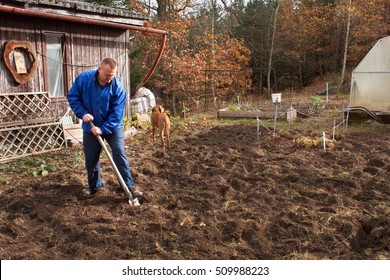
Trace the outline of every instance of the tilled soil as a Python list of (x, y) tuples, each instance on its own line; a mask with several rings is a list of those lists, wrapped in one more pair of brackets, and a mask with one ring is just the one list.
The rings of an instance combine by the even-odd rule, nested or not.
[(0, 259), (244, 259), (390, 259), (390, 167), (389, 160), (390, 134), (381, 132), (349, 133), (329, 144), (327, 150), (302, 136), (303, 132), (291, 130), (275, 138), (263, 128), (257, 142), (256, 127), (249, 125), (214, 126), (193, 126), (182, 132), (173, 134), (171, 147), (164, 151), (158, 142), (154, 147), (150, 140), (143, 139), (131, 142), (127, 147), (128, 155), (136, 185), (146, 193), (138, 208), (128, 205), (106, 156), (101, 159), (104, 189), (90, 198), (80, 192), (86, 183), (86, 178), (81, 147), (77, 146), (50, 154), (48, 161), (57, 167), (46, 176), (33, 176), (15, 163), (1, 165), (0, 172), (2, 183), (0, 190)]

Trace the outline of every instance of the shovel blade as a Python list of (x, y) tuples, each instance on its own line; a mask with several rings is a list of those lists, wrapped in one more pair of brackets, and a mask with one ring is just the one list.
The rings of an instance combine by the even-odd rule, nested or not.
[(136, 198), (132, 200), (130, 199), (128, 200), (129, 204), (134, 207), (140, 206), (140, 202), (139, 202), (138, 198)]

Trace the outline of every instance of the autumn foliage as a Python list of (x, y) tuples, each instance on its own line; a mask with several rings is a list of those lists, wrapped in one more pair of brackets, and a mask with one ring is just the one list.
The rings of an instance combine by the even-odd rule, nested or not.
[[(230, 94), (239, 95), (245, 93), (252, 85), (261, 88), (267, 85), (266, 70), (256, 74), (253, 69), (275, 69), (276, 76), (272, 78), (271, 90), (289, 87), (301, 87), (310, 83), (314, 78), (331, 73), (339, 75), (345, 63), (347, 71), (352, 71), (375, 43), (381, 38), (390, 34), (390, 0), (283, 0), (217, 1), (178, 0), (166, 2), (159, 0), (157, 14), (151, 22), (154, 28), (168, 30), (168, 39), (162, 59), (155, 74), (147, 85), (160, 90), (164, 95), (183, 100), (194, 98), (202, 94), (210, 94), (223, 97)], [(157, 53), (159, 40), (154, 36), (138, 36), (132, 43), (132, 52), (138, 54), (132, 58), (132, 73), (140, 75), (133, 83), (133, 87), (150, 66)], [(275, 47), (271, 49), (271, 38)], [(275, 19), (277, 24), (273, 30)]]

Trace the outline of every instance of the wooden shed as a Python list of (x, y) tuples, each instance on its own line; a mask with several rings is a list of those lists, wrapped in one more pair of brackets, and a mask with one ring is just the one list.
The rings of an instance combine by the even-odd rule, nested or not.
[[(0, 119), (0, 162), (13, 158), (60, 148), (64, 145), (63, 129), (58, 123), (61, 117), (65, 115), (69, 108), (66, 96), (76, 76), (80, 73), (87, 70), (96, 69), (100, 61), (105, 57), (111, 57), (117, 60), (118, 64), (117, 76), (130, 94), (130, 65), (129, 56), (130, 38), (133, 32), (148, 32), (162, 35), (165, 41), (165, 31), (144, 27), (145, 17), (127, 10), (94, 5), (78, 1), (36, 0), (23, 0), (7, 1), (0, 1)], [(38, 131), (42, 138), (38, 141), (34, 131)], [(130, 107), (129, 95), (128, 93), (127, 114)], [(30, 143), (26, 139), (35, 139), (36, 143)], [(40, 126), (53, 127), (40, 130)], [(19, 138), (16, 144), (11, 138)], [(161, 46), (159, 56), (163, 51)], [(152, 67), (156, 66), (158, 59)]]

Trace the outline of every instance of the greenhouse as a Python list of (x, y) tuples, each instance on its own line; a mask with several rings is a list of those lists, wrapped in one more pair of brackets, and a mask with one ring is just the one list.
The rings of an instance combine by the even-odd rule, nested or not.
[(390, 112), (390, 36), (388, 36), (379, 40), (352, 72), (350, 102), (350, 107), (362, 107), (374, 113), (381, 112)]

